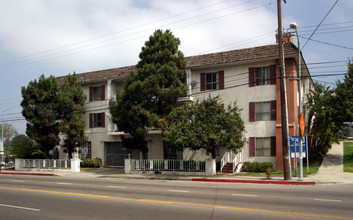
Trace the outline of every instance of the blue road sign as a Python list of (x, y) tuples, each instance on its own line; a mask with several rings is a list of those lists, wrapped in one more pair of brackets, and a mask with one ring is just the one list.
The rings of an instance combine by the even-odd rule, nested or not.
[[(299, 158), (299, 136), (291, 136), (290, 139), (290, 156), (291, 158), (295, 158), (295, 157)], [(307, 136), (305, 136), (302, 138), (303, 158), (306, 158), (306, 150)]]

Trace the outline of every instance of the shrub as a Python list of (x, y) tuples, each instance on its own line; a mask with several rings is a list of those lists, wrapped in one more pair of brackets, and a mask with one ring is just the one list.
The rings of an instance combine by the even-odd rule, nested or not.
[(83, 167), (89, 167), (98, 168), (102, 166), (102, 160), (99, 158), (89, 158), (81, 160), (80, 166)]
[(272, 170), (273, 167), (273, 164), (269, 162), (244, 162), (242, 169), (242, 171), (247, 172), (266, 172), (266, 170), (269, 166)]

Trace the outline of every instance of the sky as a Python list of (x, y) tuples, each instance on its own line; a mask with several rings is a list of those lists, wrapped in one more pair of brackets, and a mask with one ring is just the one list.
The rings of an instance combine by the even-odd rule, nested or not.
[[(0, 105), (0, 124), (4, 122), (13, 126), (20, 133), (25, 134), (26, 121), (21, 115), (21, 87), (27, 86), (29, 82), (43, 75), (63, 76), (73, 72), (80, 73), (132, 65), (138, 62), (138, 56), (144, 43), (156, 29), (170, 29), (181, 41), (180, 49), (185, 56), (189, 56), (266, 45), (275, 43), (275, 34), (277, 30), (277, 0), (104, 0), (0, 0)], [(347, 63), (349, 58), (353, 57), (353, 0), (287, 0), (282, 2), (282, 18), (284, 31), (288, 31), (290, 22), (297, 22), (299, 37), (303, 56), (314, 80), (332, 87), (337, 81), (343, 79), (343, 74), (347, 72)], [(293, 41), (297, 44), (296, 35)]]

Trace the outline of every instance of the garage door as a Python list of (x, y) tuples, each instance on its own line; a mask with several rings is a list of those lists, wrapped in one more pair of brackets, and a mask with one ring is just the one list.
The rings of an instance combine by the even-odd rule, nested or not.
[(129, 149), (127, 148), (123, 148), (122, 143), (120, 142), (106, 142), (104, 143), (105, 149), (105, 166), (116, 167), (124, 167), (124, 159), (127, 158), (128, 158), (128, 154), (131, 154)]

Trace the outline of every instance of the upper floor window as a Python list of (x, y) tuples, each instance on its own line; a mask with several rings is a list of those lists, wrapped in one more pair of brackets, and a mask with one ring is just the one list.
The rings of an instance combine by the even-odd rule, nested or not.
[(219, 72), (201, 73), (200, 76), (200, 89), (201, 91), (210, 90), (224, 89), (224, 71), (219, 71)]
[(249, 105), (249, 121), (252, 122), (257, 121), (261, 121), (276, 120), (276, 102), (274, 99), (273, 101), (259, 102), (250, 102)]
[(249, 70), (249, 87), (251, 87), (263, 85), (275, 85), (276, 83), (276, 66), (274, 65), (270, 65), (272, 66), (256, 67), (250, 67)]
[(270, 70), (269, 66), (265, 67), (256, 67), (255, 70), (255, 85), (266, 85), (270, 84)]
[(103, 112), (101, 113), (90, 113), (89, 116), (89, 122), (90, 128), (95, 128), (100, 127), (104, 128), (105, 126), (105, 113)]
[(90, 87), (89, 90), (89, 98), (90, 102), (94, 101), (98, 101), (105, 100), (105, 85), (101, 85), (103, 86)]
[(206, 90), (214, 90), (218, 89), (218, 73), (214, 72), (215, 73), (206, 73)]

